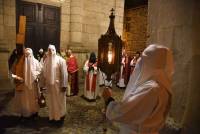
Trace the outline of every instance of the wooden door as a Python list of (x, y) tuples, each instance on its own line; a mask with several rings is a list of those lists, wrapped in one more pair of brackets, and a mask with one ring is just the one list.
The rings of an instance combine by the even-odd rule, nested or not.
[(46, 51), (49, 44), (53, 44), (57, 47), (56, 48), (58, 52), (60, 48), (60, 8), (58, 7), (51, 6), (37, 3), (33, 3), (21, 1), (18, 1), (17, 4), (17, 28), (18, 26), (18, 20), (20, 15), (25, 15), (27, 18), (25, 45), (27, 47), (29, 47), (33, 49), (35, 55), (37, 54), (39, 49), (42, 48)]

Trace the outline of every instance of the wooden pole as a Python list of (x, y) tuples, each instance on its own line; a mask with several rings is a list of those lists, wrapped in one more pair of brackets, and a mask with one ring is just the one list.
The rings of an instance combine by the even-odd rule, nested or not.
[(26, 16), (20, 16), (19, 21), (19, 33), (17, 33), (16, 42), (18, 44), (23, 44), (24, 46), (25, 40), (25, 35), (26, 21)]

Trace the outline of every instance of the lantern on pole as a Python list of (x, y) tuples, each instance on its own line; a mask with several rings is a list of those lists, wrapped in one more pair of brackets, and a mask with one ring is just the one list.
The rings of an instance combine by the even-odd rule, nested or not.
[(115, 31), (114, 22), (115, 17), (114, 13), (114, 9), (111, 9), (111, 15), (109, 16), (110, 20), (110, 23), (107, 32), (99, 38), (98, 43), (98, 66), (102, 72), (106, 74), (107, 78), (106, 78), (109, 82), (111, 79), (112, 74), (113, 74), (119, 71), (120, 67), (121, 57), (122, 51), (122, 47), (123, 41), (122, 43), (121, 37), (119, 37)]

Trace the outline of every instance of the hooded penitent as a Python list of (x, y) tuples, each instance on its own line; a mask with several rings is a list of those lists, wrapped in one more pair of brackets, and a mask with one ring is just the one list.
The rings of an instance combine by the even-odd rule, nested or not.
[(120, 133), (123, 134), (147, 134), (145, 133), (152, 134), (157, 134), (159, 130), (163, 125), (167, 114), (169, 110), (172, 92), (171, 91), (172, 75), (174, 71), (174, 67), (173, 62), (172, 53), (167, 47), (152, 44), (147, 47), (142, 54), (140, 59), (137, 61), (136, 66), (133, 72), (130, 77), (130, 79), (124, 94), (122, 101), (118, 103), (114, 101), (109, 104), (107, 110), (106, 115), (110, 120), (120, 122), (121, 126)]

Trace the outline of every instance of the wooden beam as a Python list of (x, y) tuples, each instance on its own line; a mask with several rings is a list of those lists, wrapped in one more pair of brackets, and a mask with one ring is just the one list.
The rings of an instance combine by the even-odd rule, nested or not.
[(25, 42), (25, 34), (22, 34), (18, 33), (16, 39), (16, 43), (19, 44), (24, 44)]
[(19, 23), (19, 33), (21, 34), (25, 34), (26, 20), (26, 16), (20, 16)]
[(19, 23), (19, 33), (17, 34), (16, 41), (17, 44), (23, 44), (24, 46), (25, 40), (25, 35), (26, 21), (26, 16), (20, 16)]

